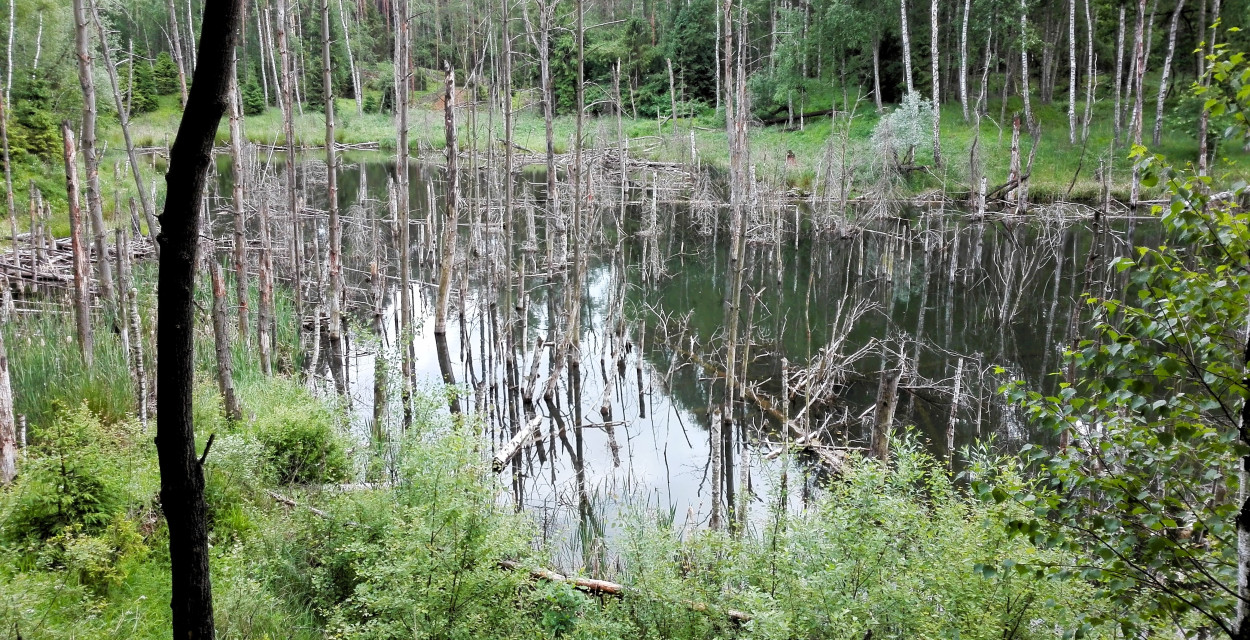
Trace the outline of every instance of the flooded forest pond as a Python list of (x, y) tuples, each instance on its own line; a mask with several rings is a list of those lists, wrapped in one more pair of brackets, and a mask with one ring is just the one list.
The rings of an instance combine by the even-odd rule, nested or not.
[[(726, 376), (727, 198), (716, 174), (644, 162), (630, 168), (625, 187), (611, 155), (589, 158), (582, 239), (563, 239), (569, 220), (551, 216), (541, 160), (514, 174), (513, 238), (507, 238), (500, 172), (466, 171), (460, 187), (460, 225), (446, 337), (446, 366), (441, 366), (433, 319), (438, 276), (437, 230), (446, 193), (443, 166), (413, 162), (410, 171), (413, 386), (430, 389), (450, 379), (461, 390), (456, 407), (481, 417), (488, 457), (498, 454), (520, 437), (519, 453), (497, 465), (511, 504), (533, 511), (551, 530), (568, 524), (570, 514), (606, 516), (625, 508), (650, 508), (692, 525), (707, 519), (710, 501), (710, 424), (720, 418)], [(1007, 380), (1024, 379), (1035, 389), (1054, 390), (1072, 330), (1074, 299), (1093, 286), (1115, 287), (1099, 273), (1084, 274), (1091, 243), (1090, 208), (1077, 205), (1037, 206), (1025, 214), (977, 216), (949, 204), (852, 204), (843, 216), (836, 202), (754, 193), (747, 215), (736, 363), (740, 382), (732, 427), (725, 433), (725, 502), (759, 510), (783, 464), (793, 466), (809, 488), (847, 456), (870, 448), (880, 398), (897, 384), (892, 425), (941, 458), (983, 441), (1002, 452), (1053, 436), (1029, 431), (996, 391)], [(382, 153), (358, 152), (344, 155), (336, 178), (342, 215), (346, 337), (340, 366), (321, 339), (306, 338), (312, 381), (328, 393), (344, 389), (360, 451), (388, 441), (403, 427), (397, 215), (392, 204), (395, 161)], [(304, 270), (306, 305), (317, 305), (325, 288), (323, 256), (327, 241), (325, 163), (308, 156), (297, 163), (308, 265)], [(292, 225), (284, 203), (284, 159), (261, 151), (248, 178), (252, 203), (271, 202), (278, 281), (290, 283)], [(557, 365), (574, 249), (585, 253), (579, 367)], [(230, 162), (222, 157), (209, 208), (219, 247), (231, 246)], [(1106, 255), (1127, 255), (1134, 234), (1124, 218), (1105, 226)], [(563, 179), (556, 197), (567, 216), (574, 193)], [(249, 216), (249, 244), (256, 238), (256, 216)]]

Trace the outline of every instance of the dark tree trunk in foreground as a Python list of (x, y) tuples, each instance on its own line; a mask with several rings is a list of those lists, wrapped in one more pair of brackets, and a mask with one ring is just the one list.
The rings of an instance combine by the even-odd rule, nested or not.
[(191, 409), (194, 367), (194, 286), (200, 218), (197, 214), (204, 189), (216, 131), (227, 106), (231, 58), (242, 8), (241, 0), (206, 3), (197, 64), (186, 106), (170, 155), (166, 199), (158, 242), (161, 247), (158, 287), (157, 367), (161, 380), (157, 397), (157, 444), (161, 481), (161, 505), (168, 522), (170, 542), (172, 628), (174, 639), (213, 639), (214, 629), (207, 536), (207, 519), (201, 459), (197, 459)]

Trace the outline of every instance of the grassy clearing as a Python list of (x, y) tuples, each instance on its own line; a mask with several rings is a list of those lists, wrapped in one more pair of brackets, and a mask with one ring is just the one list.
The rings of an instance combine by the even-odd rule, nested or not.
[[(1131, 182), (1126, 123), (1119, 146), (1114, 146), (1112, 104), (1105, 100), (1094, 105), (1088, 140), (1068, 143), (1066, 103), (1058, 99), (1050, 104), (1034, 102), (1035, 116), (1042, 129), (1031, 178), (1030, 197), (1040, 201), (1060, 199), (1092, 200), (1098, 198), (1102, 187), (1097, 175), (1100, 162), (1110, 170), (1113, 196), (1127, 199)], [(863, 165), (871, 149), (871, 136), (880, 116), (869, 102), (859, 102), (849, 123), (845, 117), (809, 119), (801, 130), (786, 130), (784, 126), (755, 127), (750, 130), (752, 161), (761, 180), (780, 188), (811, 189), (832, 161), (838, 162), (844, 135), (848, 165)], [(723, 124), (714, 114), (676, 122), (626, 118), (622, 124), (631, 152), (644, 158), (682, 163), (690, 161), (691, 136), (700, 162), (722, 168), (728, 165), (728, 149)], [(954, 194), (969, 192), (969, 152), (977, 135), (972, 122), (965, 122), (959, 104), (947, 104), (942, 109), (942, 147), (945, 163), (940, 169), (912, 174), (907, 185), (914, 192), (943, 189)], [(1011, 114), (1022, 108), (1018, 96), (1008, 100), (1005, 121), (1000, 122), (1001, 100), (990, 100), (980, 128), (979, 154), (991, 188), (1006, 182), (1010, 160)], [(339, 100), (336, 139), (345, 144), (377, 143), (384, 149), (395, 149), (394, 118), (384, 114), (357, 114), (354, 100)], [(431, 100), (418, 98), (410, 116), (412, 152), (441, 150), (444, 144), (442, 111), (429, 108)], [(1197, 156), (1197, 142), (1171, 108), (1165, 114), (1165, 134), (1160, 145), (1149, 150), (1183, 163)], [(135, 119), (136, 137), (140, 144), (161, 144), (177, 126), (177, 104), (165, 98), (159, 111)], [(545, 148), (545, 127), (539, 111), (531, 105), (515, 114), (515, 143), (540, 155)], [(272, 107), (263, 114), (246, 118), (245, 133), (253, 143), (286, 144), (280, 112)], [(1232, 143), (1223, 143), (1219, 155), (1226, 159), (1215, 172), (1221, 182), (1246, 177), (1250, 154)], [(614, 116), (592, 117), (584, 124), (586, 145), (616, 148), (618, 125)], [(320, 113), (307, 109), (295, 118), (296, 135), (302, 144), (317, 146), (324, 142), (324, 118)], [(478, 115), (477, 144), (498, 144), (503, 126), (501, 113), (491, 118), (484, 108)], [(567, 153), (573, 146), (576, 119), (562, 115), (552, 123), (555, 152)], [(814, 92), (808, 111), (826, 109), (841, 96), (829, 88)], [(462, 111), (459, 122), (462, 149), (469, 147), (474, 137), (467, 111)], [(930, 147), (917, 148), (917, 163), (932, 166)], [(1147, 144), (1154, 124), (1153, 109), (1147, 110), (1143, 129)], [(1027, 130), (1022, 133), (1022, 156), (1026, 161), (1033, 145)], [(228, 128), (224, 122), (217, 137), (220, 144), (228, 144)], [(787, 152), (794, 152), (795, 162), (787, 165)], [(114, 147), (120, 149), (120, 133), (115, 134)]]

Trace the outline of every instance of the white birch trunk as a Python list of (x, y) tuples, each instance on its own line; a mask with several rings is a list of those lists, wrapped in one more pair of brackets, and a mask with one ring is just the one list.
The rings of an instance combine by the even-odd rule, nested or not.
[(938, 0), (931, 0), (931, 64), (932, 86), (933, 119), (932, 124), (933, 149), (934, 165), (940, 167), (942, 163), (942, 159), (940, 135), (941, 104), (940, 95), (940, 67), (939, 42), (939, 7)]
[(900, 0), (901, 33), (903, 49), (903, 58), (905, 70), (905, 76), (907, 91), (909, 95), (915, 92), (914, 86), (911, 56), (911, 45), (908, 26), (907, 5), (907, 0)]
[(968, 54), (967, 43), (970, 18), (971, 0), (965, 0), (964, 4), (960, 42), (960, 60), (959, 83), (960, 99), (964, 121), (969, 121), (968, 88)]
[(1168, 44), (1156, 102), (1156, 117), (1153, 131), (1152, 144), (1158, 146), (1161, 141), (1164, 103), (1167, 91), (1176, 44), (1176, 37), (1179, 19), (1184, 5), (1184, 0), (1179, 0), (1173, 12), (1169, 28)]

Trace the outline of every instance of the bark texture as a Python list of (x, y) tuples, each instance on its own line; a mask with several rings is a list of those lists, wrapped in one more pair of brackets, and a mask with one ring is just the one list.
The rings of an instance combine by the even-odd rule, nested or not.
[(157, 397), (157, 448), (161, 480), (161, 506), (168, 522), (172, 581), (171, 598), (173, 637), (177, 640), (210, 640), (215, 637), (208, 550), (207, 520), (202, 459), (197, 457), (191, 409), (194, 371), (194, 292), (200, 219), (197, 213), (204, 192), (216, 130), (227, 107), (232, 55), (237, 36), (236, 28), (243, 8), (241, 0), (205, 4), (200, 55), (186, 107), (169, 158), (166, 201), (158, 241), (161, 247), (158, 287), (157, 365), (161, 381)]

